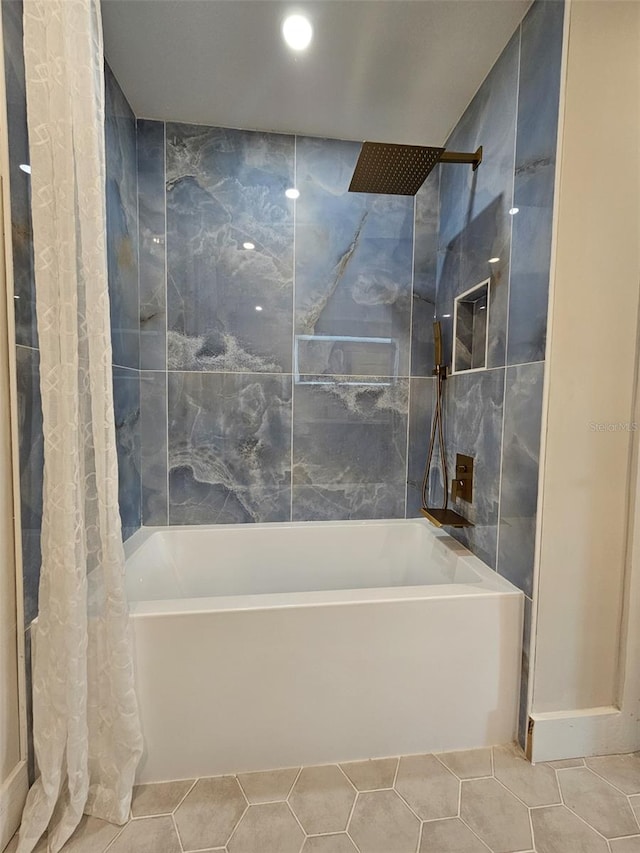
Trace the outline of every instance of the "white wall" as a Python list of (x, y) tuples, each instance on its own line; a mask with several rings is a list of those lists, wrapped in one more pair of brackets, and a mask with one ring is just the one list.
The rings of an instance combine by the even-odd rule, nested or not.
[[(568, 10), (566, 77), (559, 158), (555, 258), (550, 305), (550, 337), (547, 356), (546, 431), (543, 441), (537, 611), (535, 627), (532, 704), (534, 757), (541, 759), (550, 751), (609, 751), (605, 736), (592, 745), (590, 718), (614, 718), (625, 700), (619, 689), (619, 650), (626, 637), (622, 616), (627, 564), (627, 540), (632, 449), (637, 435), (623, 429), (599, 431), (592, 424), (628, 424), (634, 420), (640, 264), (640, 3), (615, 0), (573, 0)], [(562, 727), (561, 746), (554, 741), (555, 721)]]

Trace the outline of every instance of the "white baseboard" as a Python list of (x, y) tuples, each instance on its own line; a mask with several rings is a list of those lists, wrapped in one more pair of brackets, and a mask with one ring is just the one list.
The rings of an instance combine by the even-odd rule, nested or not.
[(596, 755), (624, 753), (637, 750), (640, 744), (640, 728), (635, 717), (612, 706), (556, 712), (531, 714), (531, 760), (537, 762)]
[(21, 761), (0, 788), (0, 851), (4, 850), (19, 827), (23, 809), (28, 790), (28, 774), (26, 761)]

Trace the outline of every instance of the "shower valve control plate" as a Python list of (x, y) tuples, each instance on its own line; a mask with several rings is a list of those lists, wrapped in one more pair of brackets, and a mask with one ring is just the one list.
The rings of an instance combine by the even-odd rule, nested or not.
[(452, 480), (451, 493), (452, 500), (460, 499), (472, 503), (474, 458), (468, 455), (457, 453), (456, 458), (455, 478)]

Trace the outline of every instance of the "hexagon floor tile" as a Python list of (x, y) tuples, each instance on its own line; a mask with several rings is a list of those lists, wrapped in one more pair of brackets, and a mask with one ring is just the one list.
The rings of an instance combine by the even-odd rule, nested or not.
[(634, 837), (617, 839), (610, 842), (610, 845), (612, 853), (640, 853), (640, 835)]
[(185, 851), (192, 851), (225, 846), (248, 805), (235, 776), (220, 777), (201, 779), (194, 786), (175, 812), (175, 820), (182, 845)]
[(349, 837), (346, 833), (340, 834), (308, 837), (303, 848), (302, 853), (359, 853)]
[[(640, 853), (640, 753), (546, 762), (532, 767), (515, 746), (457, 752), (377, 759), (314, 767), (294, 768), (138, 786), (134, 791), (131, 820), (122, 828), (85, 815), (62, 853), (299, 853)], [(44, 853), (48, 844), (42, 838), (34, 853)], [(16, 835), (4, 853), (17, 851)]]
[(627, 795), (640, 794), (640, 753), (635, 753), (628, 755), (617, 755), (586, 758), (586, 765), (596, 773)]
[(404, 757), (400, 760), (395, 784), (395, 788), (415, 813), (423, 820), (432, 820), (456, 816), (458, 812), (460, 785), (459, 780), (437, 759), (432, 755)]
[(614, 788), (586, 767), (557, 771), (565, 805), (606, 838), (613, 838), (637, 834), (640, 829), (627, 797)]
[(420, 822), (394, 790), (375, 791), (359, 794), (349, 825), (348, 831), (361, 853), (415, 853), (420, 831)]
[(571, 812), (562, 806), (553, 806), (531, 810), (531, 817), (534, 836), (535, 850), (539, 853), (608, 853), (607, 842), (599, 835)]
[(228, 845), (229, 853), (286, 853), (299, 853), (305, 837), (303, 832), (286, 803), (269, 803), (250, 806), (240, 821)]
[(492, 775), (492, 752), (490, 748), (462, 751), (439, 754), (437, 757), (443, 763), (457, 776), (462, 780), (477, 778), (487, 777)]
[(304, 768), (298, 777), (289, 797), (289, 802), (296, 816), (308, 835), (345, 831), (356, 795), (354, 787), (336, 765), (322, 766)]
[(460, 815), (465, 822), (490, 848), (495, 853), (513, 853), (530, 850), (532, 845), (528, 809), (496, 780), (492, 778), (462, 782)]
[(459, 818), (431, 821), (423, 825), (420, 849), (419, 853), (459, 853), (486, 853), (487, 848)]
[(500, 747), (493, 750), (494, 762), (494, 773), (495, 777), (529, 807), (559, 804), (561, 801), (556, 774), (552, 768), (542, 764), (532, 765), (521, 752), (514, 747)]

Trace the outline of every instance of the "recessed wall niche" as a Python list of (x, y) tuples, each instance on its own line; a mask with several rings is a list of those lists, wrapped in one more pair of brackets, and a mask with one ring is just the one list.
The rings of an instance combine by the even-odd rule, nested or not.
[(486, 369), (487, 365), (488, 337), (488, 320), (490, 295), (489, 280), (487, 279), (459, 295), (454, 302), (454, 332), (453, 373), (463, 372)]

